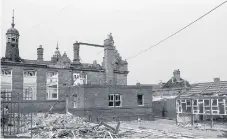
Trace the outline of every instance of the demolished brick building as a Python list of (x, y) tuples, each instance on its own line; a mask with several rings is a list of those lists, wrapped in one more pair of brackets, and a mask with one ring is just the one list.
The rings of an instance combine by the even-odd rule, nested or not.
[[(106, 115), (113, 118), (120, 117), (125, 117), (129, 116), (138, 118), (139, 117), (152, 117), (152, 86), (133, 85), (129, 86), (127, 84), (128, 66), (127, 60), (123, 60), (116, 49), (112, 35), (110, 34), (106, 40), (104, 40), (104, 44), (100, 45), (77, 42), (73, 44), (73, 51), (74, 57), (72, 62), (65, 52), (62, 56), (61, 54), (58, 45), (50, 61), (45, 61), (43, 57), (44, 53), (44, 49), (41, 44), (37, 49), (37, 60), (22, 59), (19, 54), (19, 32), (15, 27), (13, 16), (12, 27), (7, 30), (6, 37), (7, 39), (5, 56), (1, 60), (1, 94), (5, 101), (17, 100), (24, 103), (20, 103), (21, 112), (46, 112), (53, 106), (52, 112), (65, 112), (67, 108), (75, 114), (78, 114), (82, 116), (93, 115), (97, 118), (101, 115)], [(85, 45), (97, 47), (102, 47), (104, 50), (104, 55), (102, 65), (98, 64), (95, 60), (92, 64), (82, 63), (81, 64), (79, 52), (81, 45)], [(94, 111), (101, 114), (94, 114)]]

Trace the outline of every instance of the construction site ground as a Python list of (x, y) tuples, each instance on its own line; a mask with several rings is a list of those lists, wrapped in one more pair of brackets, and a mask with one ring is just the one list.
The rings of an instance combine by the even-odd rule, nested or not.
[(138, 120), (132, 121), (106, 122), (92, 123), (83, 118), (75, 117), (71, 113), (63, 114), (57, 114), (55, 113), (46, 115), (41, 113), (34, 116), (32, 122), (32, 128), (29, 120), (24, 122), (20, 127), (26, 129), (24, 133), (18, 134), (17, 137), (22, 137), (31, 136), (31, 130), (32, 132), (32, 137), (35, 138), (227, 138), (227, 124), (218, 125), (217, 123), (214, 123), (215, 127), (210, 129), (209, 125), (196, 123), (194, 127), (189, 124), (181, 125), (183, 124), (176, 124), (177, 121), (158, 118), (156, 118), (152, 121), (148, 121)]
[[(155, 119), (155, 121), (139, 121), (121, 122), (120, 128), (121, 132), (128, 132), (129, 136), (135, 138), (221, 138), (227, 138), (227, 128), (226, 131), (222, 130), (201, 129), (193, 127), (189, 128), (178, 126), (174, 120), (160, 119)], [(112, 126), (117, 125), (112, 122), (108, 123), (106, 123)], [(126, 137), (126, 133), (124, 133), (125, 135)]]

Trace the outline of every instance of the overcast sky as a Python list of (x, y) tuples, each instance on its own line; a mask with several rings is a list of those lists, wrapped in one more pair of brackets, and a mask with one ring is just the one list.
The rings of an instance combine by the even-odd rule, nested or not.
[[(2, 37), (1, 46), (1, 57), (5, 55), (5, 34), (7, 29), (11, 27), (12, 14), (12, 10), (15, 9), (15, 27), (20, 33), (19, 47), (20, 55), (23, 59), (37, 59), (37, 54), (36, 49), (41, 44), (44, 49), (44, 59), (49, 61), (54, 52), (58, 41), (61, 54), (65, 51), (72, 61), (73, 57), (73, 43), (77, 41), (98, 44), (103, 44), (103, 40), (107, 38), (107, 34), (112, 33), (116, 47), (123, 59), (125, 59), (155, 44), (166, 37), (199, 17), (224, 1), (222, 0), (141, 0), (47, 0), (2, 0), (2, 29), (1, 33)], [(158, 83), (161, 79), (164, 83), (171, 78), (173, 70), (180, 69), (181, 73), (181, 77), (187, 80), (191, 83), (213, 81), (213, 77), (219, 77), (223, 80), (227, 80), (227, 3), (222, 6), (201, 20), (197, 22), (182, 32), (154, 48), (133, 59), (128, 60), (129, 66), (128, 84), (134, 84), (138, 81), (145, 84), (149, 84)], [(82, 62), (89, 63), (96, 60), (101, 63), (104, 52), (98, 53), (103, 49), (85, 46), (81, 46), (80, 54)]]

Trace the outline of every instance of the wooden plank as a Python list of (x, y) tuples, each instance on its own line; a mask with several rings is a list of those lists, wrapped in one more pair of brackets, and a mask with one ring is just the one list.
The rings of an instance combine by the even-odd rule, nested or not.
[(192, 127), (194, 124), (194, 120), (193, 109), (194, 111), (193, 106), (193, 99), (189, 100), (191, 101), (191, 123)]
[(115, 134), (117, 134), (119, 130), (120, 124), (120, 122), (118, 122), (115, 130)]
[(82, 45), (84, 45), (97, 47), (102, 47), (103, 48), (105, 46), (101, 45), (93, 44), (80, 42), (77, 44)]

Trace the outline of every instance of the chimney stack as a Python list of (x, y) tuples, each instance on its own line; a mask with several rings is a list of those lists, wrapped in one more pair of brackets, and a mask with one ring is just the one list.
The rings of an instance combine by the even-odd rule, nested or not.
[(220, 78), (219, 77), (215, 77), (217, 78), (214, 78), (214, 81), (215, 83), (220, 82)]
[(74, 56), (73, 63), (76, 64), (80, 64), (79, 48), (80, 48), (80, 47), (78, 42), (74, 43), (73, 46)]
[(43, 61), (43, 54), (44, 48), (43, 50), (42, 45), (40, 45), (37, 49), (37, 61), (39, 62)]
[(94, 61), (93, 62), (93, 66), (97, 67), (97, 60), (96, 60)]
[(174, 70), (173, 74), (174, 78), (178, 81), (180, 81), (180, 70), (178, 69), (176, 70)]

